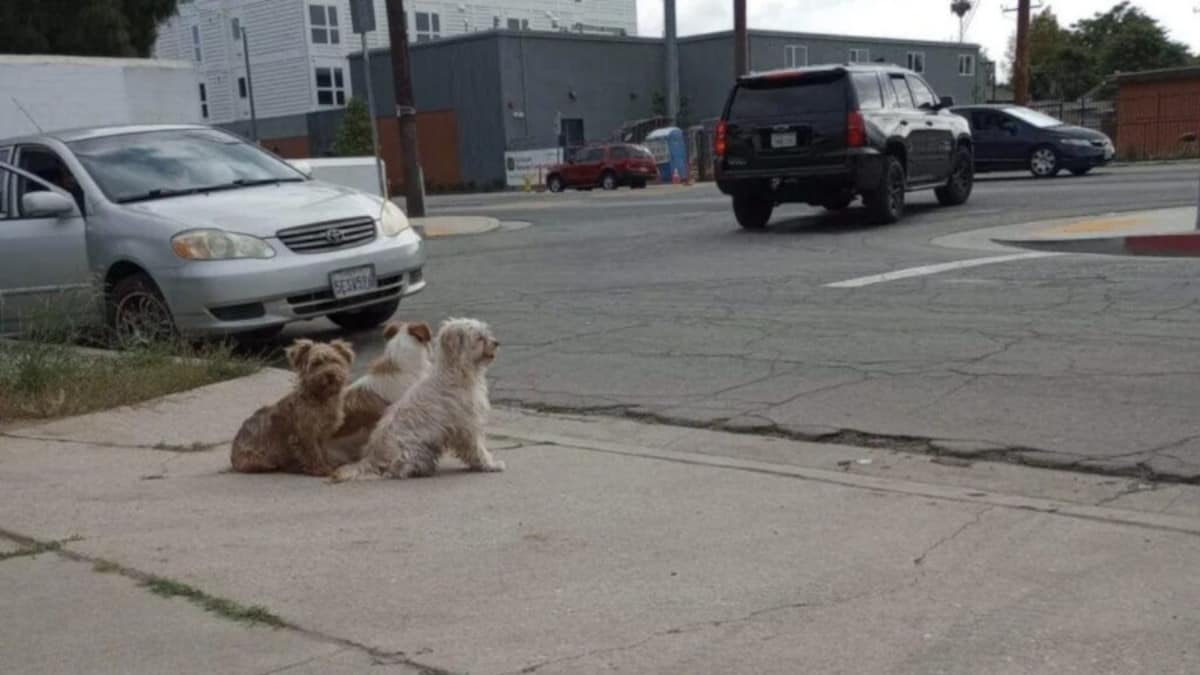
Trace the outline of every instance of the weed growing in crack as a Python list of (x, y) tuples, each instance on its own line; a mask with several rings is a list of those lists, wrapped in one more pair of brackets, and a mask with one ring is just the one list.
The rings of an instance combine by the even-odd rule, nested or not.
[(22, 548), (12, 552), (0, 553), (0, 561), (21, 557), (35, 556), (43, 553), (56, 551), (61, 548), (61, 542), (38, 542), (31, 546)]
[(263, 624), (278, 628), (287, 626), (286, 622), (262, 606), (245, 606), (231, 600), (215, 597), (187, 584), (164, 577), (152, 576), (142, 581), (141, 585), (154, 594), (164, 597), (182, 597), (206, 610), (231, 620), (253, 624)]

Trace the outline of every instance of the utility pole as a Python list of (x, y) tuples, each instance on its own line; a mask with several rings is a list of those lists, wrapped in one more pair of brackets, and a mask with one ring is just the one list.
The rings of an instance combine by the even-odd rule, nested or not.
[(257, 126), (257, 121), (255, 105), (249, 51), (247, 32), (244, 26), (240, 28), (246, 73), (247, 91), (250, 109), (251, 133), (251, 139), (257, 144), (259, 140)]
[(734, 33), (735, 63), (735, 78), (747, 74), (749, 69), (749, 58), (746, 13), (746, 0), (734, 0)]
[(1014, 89), (1014, 97), (1016, 105), (1025, 105), (1029, 100), (1030, 66), (1029, 33), (1031, 8), (1031, 0), (1018, 0), (1017, 15), (1017, 28), (1014, 63), (1012, 77)]
[(676, 21), (675, 0), (664, 0), (664, 29), (665, 59), (666, 116), (670, 119), (672, 124), (678, 125), (679, 107), (679, 84), (678, 53)]
[(416, 123), (416, 112), (412, 87), (406, 17), (403, 0), (386, 0), (397, 115), (399, 119), (399, 128), (405, 180), (406, 214), (410, 217), (425, 217), (423, 176), (418, 159), (418, 139)]

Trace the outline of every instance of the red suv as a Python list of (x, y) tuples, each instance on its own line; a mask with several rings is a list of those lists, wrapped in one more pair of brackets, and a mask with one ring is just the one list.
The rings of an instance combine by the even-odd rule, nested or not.
[(585, 147), (579, 150), (573, 159), (551, 168), (546, 178), (546, 185), (551, 192), (560, 192), (568, 187), (588, 189), (598, 186), (606, 190), (613, 190), (622, 184), (635, 188), (643, 188), (658, 175), (658, 168), (652, 153), (643, 146), (628, 144), (608, 144)]

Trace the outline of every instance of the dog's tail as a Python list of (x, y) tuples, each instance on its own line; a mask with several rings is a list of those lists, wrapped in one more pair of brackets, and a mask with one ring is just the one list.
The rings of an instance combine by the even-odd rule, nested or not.
[(378, 473), (368, 459), (365, 458), (357, 462), (346, 464), (336, 469), (330, 477), (330, 483), (338, 483), (374, 477), (378, 477)]

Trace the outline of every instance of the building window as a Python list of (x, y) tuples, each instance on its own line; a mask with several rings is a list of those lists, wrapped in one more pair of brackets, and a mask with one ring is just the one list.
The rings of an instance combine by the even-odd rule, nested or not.
[(248, 95), (247, 81), (245, 77), (238, 77), (238, 88), (239, 98), (246, 99)]
[(417, 42), (426, 42), (438, 39), (440, 38), (440, 17), (438, 13), (415, 12), (415, 22), (417, 37)]
[(519, 19), (513, 19), (511, 18), (507, 20), (507, 26), (508, 30), (517, 31), (521, 30), (521, 23)]
[(869, 49), (860, 49), (857, 48), (849, 50), (849, 54), (848, 63), (852, 64), (861, 63), (868, 63), (870, 60), (870, 54)]
[(194, 59), (197, 63), (202, 61), (202, 53), (201, 46), (200, 31), (198, 26), (192, 26), (192, 36), (194, 55)]
[(314, 44), (340, 44), (340, 33), (338, 27), (337, 9), (335, 6), (319, 5), (314, 4), (309, 6), (311, 29), (311, 39)]
[(339, 68), (315, 68), (315, 75), (318, 104), (328, 106), (334, 105), (341, 106), (345, 105), (345, 92), (343, 70)]
[(909, 52), (907, 55), (907, 68), (917, 73), (925, 73), (925, 56), (923, 52)]
[(241, 39), (241, 32), (240, 19), (236, 17), (231, 19), (231, 28), (232, 36), (235, 41)]
[(785, 45), (785, 67), (792, 68), (803, 67), (808, 65), (807, 47), (800, 45)]
[(201, 105), (201, 113), (203, 119), (208, 119), (209, 115), (209, 111), (207, 101), (206, 85), (203, 83), (199, 83), (199, 93)]
[(974, 77), (976, 68), (976, 60), (974, 54), (960, 54), (958, 58), (958, 69), (960, 76)]

